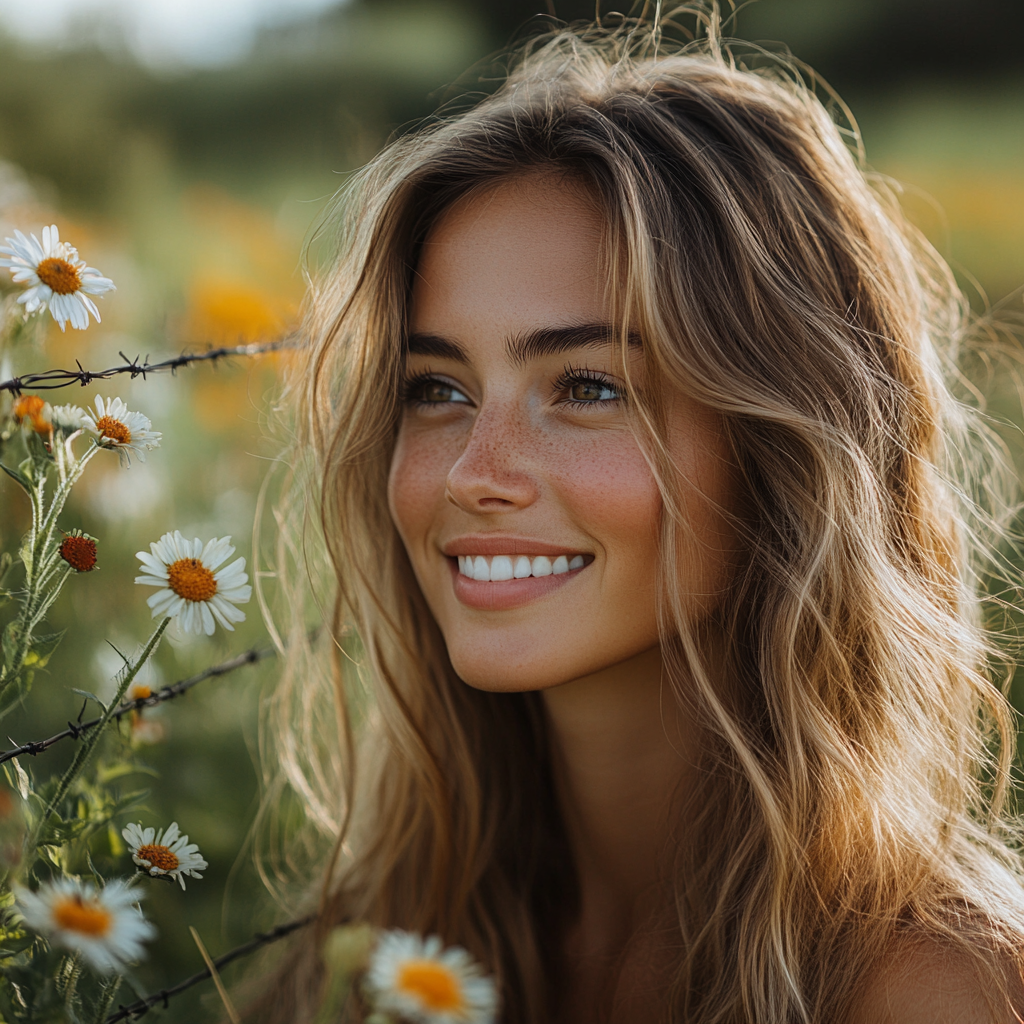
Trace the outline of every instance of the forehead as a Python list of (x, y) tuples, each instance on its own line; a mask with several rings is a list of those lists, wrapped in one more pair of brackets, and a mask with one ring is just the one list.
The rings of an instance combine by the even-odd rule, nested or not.
[(506, 336), (548, 326), (568, 326), (603, 319), (607, 311), (607, 275), (603, 255), (604, 223), (596, 203), (579, 183), (560, 176), (537, 173), (502, 182), (461, 199), (441, 216), (423, 244), (413, 284), (409, 331), (443, 334), (464, 343), (494, 335)]

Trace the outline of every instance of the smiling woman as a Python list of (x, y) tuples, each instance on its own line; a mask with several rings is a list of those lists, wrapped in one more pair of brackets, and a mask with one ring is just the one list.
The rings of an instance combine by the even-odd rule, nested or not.
[[(332, 631), (352, 659), (337, 666), (342, 683), (373, 689), (358, 741), (333, 752), (306, 741), (324, 717), (297, 645), (276, 706), (303, 709), (298, 735), (283, 725), (283, 772), (336, 844), (323, 878), (314, 947), (334, 922), (356, 918), (461, 945), (498, 978), (506, 1022), (761, 1024), (1020, 1020), (1024, 895), (1012, 824), (1001, 814), (1012, 742), (1004, 698), (988, 678), (994, 655), (979, 622), (983, 521), (956, 474), (996, 487), (984, 433), (945, 387), (940, 369), (967, 329), (950, 272), (882, 191), (874, 191), (826, 110), (795, 73), (776, 62), (748, 71), (720, 44), (713, 12), (703, 39), (675, 53), (639, 24), (561, 32), (527, 46), (503, 87), (470, 111), (397, 141), (370, 165), (344, 198), (339, 261), (312, 294), (309, 359), (294, 383), (301, 442), (316, 454), (321, 520), (337, 594)], [(254, 1014), (275, 1022), (315, 1020), (324, 972), (309, 947), (299, 947)]]
[[(456, 204), (441, 217), (423, 244), (411, 297), (405, 406), (390, 471), (390, 511), (457, 675), (470, 685), (489, 690), (539, 691), (614, 665), (630, 675), (632, 658), (657, 646), (660, 491), (626, 411), (628, 369), (617, 344), (605, 284), (601, 212), (577, 181), (531, 172)], [(711, 508), (729, 502), (726, 444), (712, 417), (688, 403), (675, 402), (676, 463), (687, 478), (711, 483), (711, 494), (693, 492), (685, 513), (708, 548), (727, 533)], [(688, 578), (690, 595), (724, 590), (721, 554), (704, 567), (720, 579)], [(642, 344), (626, 349), (634, 377), (643, 372)]]

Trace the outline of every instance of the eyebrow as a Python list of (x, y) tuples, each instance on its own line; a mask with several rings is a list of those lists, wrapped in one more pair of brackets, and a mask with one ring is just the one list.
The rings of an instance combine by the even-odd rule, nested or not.
[[(613, 325), (608, 323), (593, 323), (573, 326), (540, 328), (506, 339), (506, 350), (509, 360), (515, 365), (521, 365), (531, 359), (560, 353), (583, 347), (613, 344), (616, 340), (617, 331)], [(407, 353), (446, 359), (465, 364), (470, 361), (466, 350), (458, 343), (440, 336), (426, 333), (414, 333), (408, 336), (406, 343)], [(626, 342), (630, 347), (642, 345), (639, 333), (629, 331)]]

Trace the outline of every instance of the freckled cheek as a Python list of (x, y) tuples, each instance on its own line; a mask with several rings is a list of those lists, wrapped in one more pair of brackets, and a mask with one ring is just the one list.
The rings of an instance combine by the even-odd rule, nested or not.
[(451, 467), (458, 456), (458, 452), (434, 438), (428, 443), (411, 432), (402, 430), (399, 434), (389, 473), (388, 490), (389, 509), (394, 522), (407, 547), (413, 547), (425, 541), (435, 518), (437, 509), (444, 504), (445, 483)]
[(605, 436), (599, 445), (563, 448), (558, 471), (552, 474), (565, 503), (572, 508), (577, 521), (603, 550), (607, 571), (651, 580), (658, 549), (662, 501), (656, 482), (635, 441), (630, 437), (624, 437), (615, 444), (609, 444)]

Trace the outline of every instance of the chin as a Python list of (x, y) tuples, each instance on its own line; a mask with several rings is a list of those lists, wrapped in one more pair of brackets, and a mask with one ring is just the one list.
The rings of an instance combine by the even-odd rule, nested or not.
[(478, 652), (460, 654), (449, 649), (449, 656), (456, 673), (462, 681), (475, 689), (489, 692), (504, 693), (540, 691), (560, 685), (573, 677), (538, 658), (524, 662), (495, 664), (503, 660), (493, 654), (482, 654)]
[(567, 638), (564, 632), (557, 643), (537, 643), (535, 636), (514, 644), (507, 635), (500, 638), (492, 636), (476, 638), (471, 641), (446, 639), (450, 661), (460, 679), (473, 688), (490, 692), (527, 692), (551, 689), (578, 679), (589, 677), (620, 664), (658, 645), (658, 636), (637, 638), (637, 644), (628, 646), (601, 645), (601, 638), (596, 636), (577, 637), (575, 644), (566, 642)]

